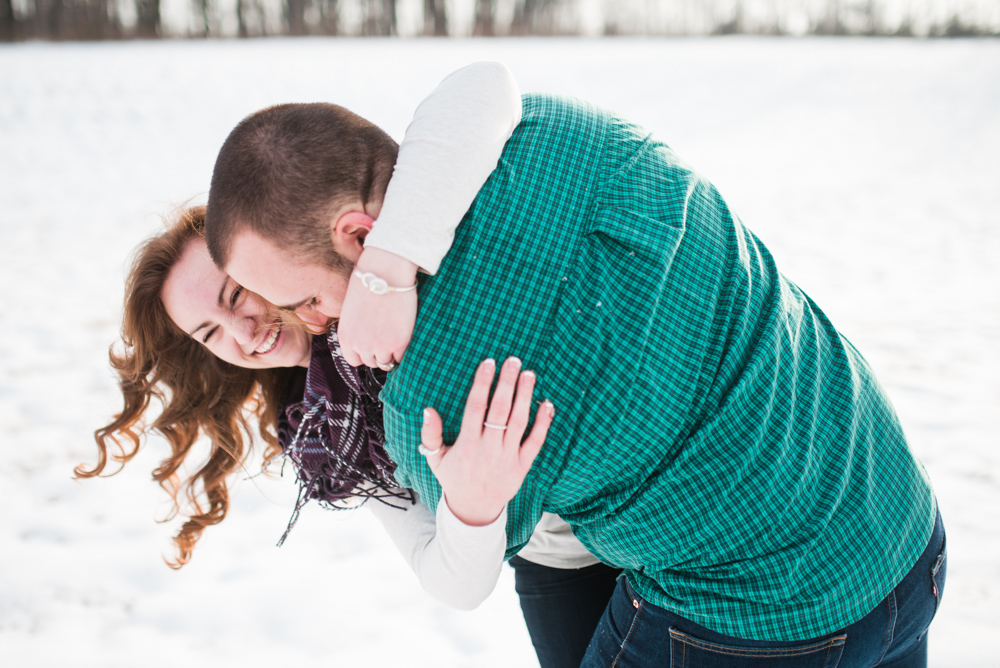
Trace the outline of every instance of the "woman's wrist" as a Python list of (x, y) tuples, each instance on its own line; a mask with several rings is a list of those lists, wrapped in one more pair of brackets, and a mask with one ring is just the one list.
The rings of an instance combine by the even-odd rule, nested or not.
[(461, 523), (471, 527), (484, 527), (494, 524), (502, 516), (507, 504), (502, 505), (497, 511), (479, 509), (472, 512), (465, 512), (460, 508), (457, 512), (455, 507), (448, 500), (447, 495), (443, 492), (441, 501), (446, 507), (452, 516), (457, 519)]
[(363, 273), (371, 273), (384, 280), (390, 286), (396, 288), (404, 288), (415, 284), (418, 265), (394, 253), (378, 248), (371, 247), (364, 249), (355, 266), (356, 271)]

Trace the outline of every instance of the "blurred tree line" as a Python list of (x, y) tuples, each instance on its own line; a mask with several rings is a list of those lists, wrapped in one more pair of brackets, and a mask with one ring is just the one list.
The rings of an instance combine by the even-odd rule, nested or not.
[(0, 42), (33, 39), (62, 40), (91, 40), (169, 37), (251, 37), (271, 35), (426, 36), (578, 35), (583, 34), (626, 35), (783, 34), (978, 36), (1000, 35), (1000, 0), (923, 0), (900, 3), (894, 0), (0, 0)]

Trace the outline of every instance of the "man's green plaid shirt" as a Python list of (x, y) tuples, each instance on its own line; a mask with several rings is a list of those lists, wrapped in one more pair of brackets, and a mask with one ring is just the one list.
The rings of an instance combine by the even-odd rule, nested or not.
[(801, 290), (778, 272), (765, 246), (731, 213), (714, 187), (683, 164), (669, 148), (635, 125), (579, 101), (534, 95), (525, 97), (523, 120), (463, 221), (451, 251), (435, 276), (421, 278), (419, 316), (410, 348), (382, 394), (389, 453), (399, 466), (396, 476), (434, 509), (441, 491), (418, 449), (422, 408), (433, 405), (444, 416), (446, 442), (455, 439), (475, 366), (483, 358), (516, 355), (539, 376), (536, 397), (554, 401), (557, 419), (528, 479), (508, 509), (508, 557), (526, 543), (543, 510), (562, 515), (585, 546), (606, 563), (623, 568), (637, 591), (651, 602), (724, 634), (754, 639), (795, 640), (823, 635), (859, 619), (889, 593), (920, 555), (931, 532), (936, 508), (926, 473), (912, 455), (892, 408), (863, 358)]

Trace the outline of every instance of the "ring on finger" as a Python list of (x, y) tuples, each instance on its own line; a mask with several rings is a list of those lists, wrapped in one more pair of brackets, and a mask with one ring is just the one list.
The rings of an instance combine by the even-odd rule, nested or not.
[(390, 371), (396, 367), (396, 362), (389, 362), (384, 364), (379, 362), (378, 367), (385, 371)]
[(426, 447), (422, 442), (418, 446), (418, 452), (424, 456), (428, 456), (437, 454), (441, 451), (442, 447), (439, 447), (435, 449), (430, 449)]
[(507, 425), (502, 425), (494, 424), (486, 421), (482, 424), (486, 428), (499, 430), (504, 432), (507, 428)]

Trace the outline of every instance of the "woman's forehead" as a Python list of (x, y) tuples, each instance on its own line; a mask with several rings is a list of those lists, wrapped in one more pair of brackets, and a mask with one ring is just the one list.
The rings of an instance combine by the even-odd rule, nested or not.
[(228, 278), (213, 262), (203, 238), (197, 237), (189, 242), (176, 263), (169, 273), (162, 289), (162, 298), (168, 314), (180, 328), (189, 333), (206, 319), (212, 317), (220, 307)]

